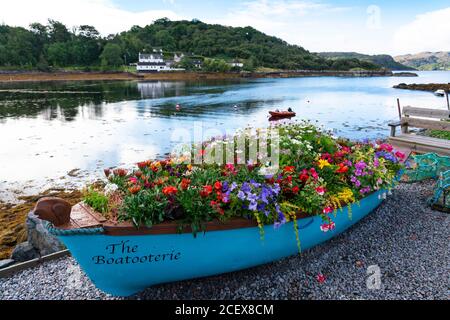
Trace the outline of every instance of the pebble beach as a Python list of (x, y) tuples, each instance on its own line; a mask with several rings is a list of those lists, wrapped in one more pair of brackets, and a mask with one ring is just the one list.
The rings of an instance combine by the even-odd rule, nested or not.
[[(427, 181), (422, 183), (408, 184), (400, 184), (393, 193), (376, 211), (352, 228), (329, 242), (296, 256), (266, 265), (238, 272), (206, 278), (155, 286), (127, 299), (175, 300), (180, 299), (249, 299), (312, 300), (333, 299), (340, 300), (429, 299), (448, 300), (450, 296), (450, 215), (429, 209), (425, 201), (432, 195), (434, 182)], [(8, 278), (0, 278), (0, 300), (46, 299), (59, 300), (77, 299), (102, 300), (117, 299), (98, 290), (84, 274), (71, 256), (44, 263), (34, 268), (19, 272)], [(367, 281), (370, 276), (369, 270), (379, 270), (381, 283), (377, 288), (368, 288)]]

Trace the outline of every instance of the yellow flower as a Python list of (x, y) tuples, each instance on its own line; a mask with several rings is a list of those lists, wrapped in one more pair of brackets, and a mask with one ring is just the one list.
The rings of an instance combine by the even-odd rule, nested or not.
[(322, 169), (326, 167), (331, 166), (331, 165), (327, 160), (321, 159), (320, 158), (318, 165), (320, 169)]

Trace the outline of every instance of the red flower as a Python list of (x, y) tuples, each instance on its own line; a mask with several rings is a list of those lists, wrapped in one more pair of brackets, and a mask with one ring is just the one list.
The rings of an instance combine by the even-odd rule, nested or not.
[(104, 173), (107, 178), (110, 176), (111, 172), (111, 170), (109, 169), (104, 169)]
[(183, 178), (181, 183), (181, 187), (183, 190), (187, 190), (189, 188), (191, 181), (191, 180), (184, 178)]
[(141, 178), (143, 174), (141, 171), (137, 171), (136, 170), (135, 175), (137, 178)]
[(210, 185), (206, 185), (208, 186), (204, 186), (202, 190), (200, 192), (201, 197), (205, 198), (209, 196), (213, 191), (213, 187)]
[(275, 183), (275, 179), (273, 177), (269, 179), (266, 179), (266, 182), (269, 184), (273, 185)]
[(130, 187), (128, 190), (131, 194), (135, 194), (139, 192), (140, 190), (141, 192), (141, 186), (132, 186), (134, 187)]
[(322, 160), (326, 160), (331, 163), (332, 163), (332, 158), (330, 154), (329, 153), (326, 153), (322, 154), (321, 158)]
[(126, 169), (116, 169), (113, 171), (114, 175), (121, 177), (125, 177), (127, 174), (128, 173)]
[(202, 149), (203, 150), (199, 150), (198, 155), (199, 156), (204, 156), (206, 152), (206, 150)]
[(219, 181), (217, 181), (214, 185), (214, 189), (217, 191), (221, 191), (222, 189), (222, 183)]
[(288, 183), (292, 183), (293, 178), (291, 177), (293, 176), (288, 176), (286, 179)]
[(341, 164), (340, 162), (339, 167), (336, 171), (336, 173), (347, 173), (349, 170), (349, 168), (342, 163)]
[(320, 273), (316, 276), (316, 280), (321, 284), (325, 282), (326, 281), (326, 277), (321, 273)]
[(299, 175), (299, 179), (304, 183), (306, 183), (308, 181), (309, 177), (308, 172), (307, 170), (303, 170), (301, 174)]
[(287, 166), (283, 169), (284, 173), (293, 173), (295, 171), (295, 167), (293, 166)]
[(146, 162), (141, 162), (137, 163), (138, 168), (142, 170), (146, 168), (148, 165), (148, 163)]
[(172, 186), (168, 186), (162, 189), (164, 190), (162, 191), (164, 195), (168, 196), (175, 195), (178, 191), (178, 189), (176, 187)]
[(296, 186), (292, 188), (292, 192), (295, 194), (298, 194), (300, 190), (301, 189), (297, 186)]

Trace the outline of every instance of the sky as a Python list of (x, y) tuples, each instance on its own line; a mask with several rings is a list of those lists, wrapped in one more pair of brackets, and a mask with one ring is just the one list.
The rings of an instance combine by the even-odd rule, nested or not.
[(0, 22), (10, 25), (27, 27), (32, 21), (44, 23), (50, 18), (60, 21), (71, 27), (84, 24), (94, 25), (104, 36), (126, 30), (135, 25), (144, 26), (159, 18), (166, 17), (172, 20), (197, 19), (207, 23), (216, 23), (231, 26), (251, 26), (270, 35), (277, 36), (290, 43), (299, 45), (312, 52), (333, 51), (351, 51), (369, 54), (387, 54), (396, 55), (429, 51), (450, 51), (450, 0), (372, 0), (216, 0), (37, 0), (0, 0)]

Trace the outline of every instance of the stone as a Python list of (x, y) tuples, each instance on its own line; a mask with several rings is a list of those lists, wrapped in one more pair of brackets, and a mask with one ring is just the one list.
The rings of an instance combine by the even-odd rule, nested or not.
[(28, 215), (26, 222), (27, 227), (28, 241), (39, 253), (42, 256), (48, 255), (65, 249), (65, 246), (53, 235), (49, 233), (45, 226), (45, 222), (40, 219), (31, 211)]
[(0, 269), (5, 268), (9, 266), (10, 266), (16, 262), (12, 259), (3, 259), (5, 260), (0, 260)]
[(23, 262), (35, 259), (39, 257), (39, 253), (28, 241), (20, 244), (15, 247), (12, 253), (11, 258), (16, 261), (21, 262)]

